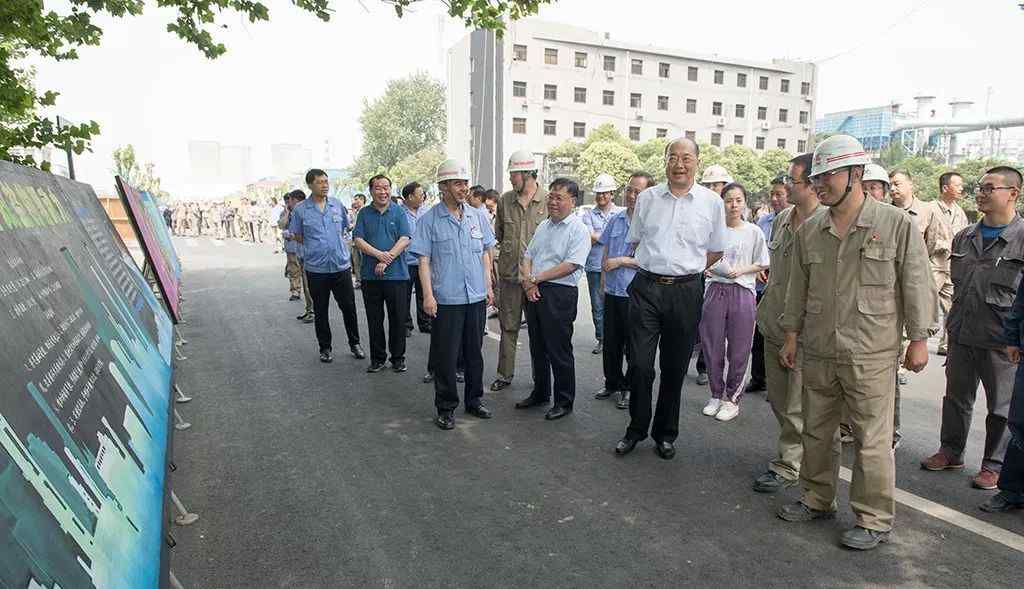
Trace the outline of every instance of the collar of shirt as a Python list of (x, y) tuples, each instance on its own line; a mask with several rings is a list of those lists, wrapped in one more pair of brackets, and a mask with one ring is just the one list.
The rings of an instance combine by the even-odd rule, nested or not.
[[(864, 229), (874, 227), (876, 219), (878, 207), (882, 205), (869, 196), (865, 195), (864, 203), (854, 224), (859, 229)], [(819, 228), (823, 231), (833, 231), (832, 217), (829, 214)]]
[(687, 198), (691, 200), (694, 198), (693, 192), (695, 184), (691, 184), (691, 186), (687, 191), (685, 195), (677, 196), (672, 192), (667, 182), (655, 186), (654, 189), (655, 194), (663, 198), (674, 200), (678, 198)]
[[(1024, 233), (1024, 220), (1019, 215), (1015, 215), (1014, 217), (997, 238), (1008, 242), (1013, 239), (1017, 238), (1019, 234)], [(979, 221), (970, 225), (962, 231), (966, 237), (973, 240), (976, 234), (980, 233), (983, 219), (979, 219)], [(1023, 234), (1020, 238), (1024, 238)]]

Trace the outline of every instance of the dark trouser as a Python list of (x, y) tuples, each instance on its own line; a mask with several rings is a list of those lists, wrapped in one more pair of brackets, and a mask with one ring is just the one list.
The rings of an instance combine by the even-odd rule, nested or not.
[(595, 328), (595, 337), (598, 342), (603, 342), (603, 318), (605, 310), (605, 298), (602, 281), (602, 271), (587, 271), (586, 276), (589, 292), (593, 323)]
[[(428, 359), (427, 370), (429, 374), (434, 374), (437, 368), (438, 359), (435, 350), (435, 343), (432, 336), (428, 349)], [(482, 348), (483, 340), (486, 324), (486, 301), (483, 301), (484, 306), (480, 310), (481, 315), (479, 323), (481, 327), (480, 339), (478, 348)], [(456, 363), (456, 371), (464, 373), (466, 368), (465, 353), (463, 349), (459, 347)]]
[[(662, 284), (638, 273), (629, 287), (630, 303), (631, 388), (630, 407), (631, 420), (625, 436), (633, 441), (647, 438), (649, 427), (651, 437), (656, 441), (674, 442), (678, 434), (678, 424), (683, 382), (698, 330), (703, 302), (703, 291), (697, 278), (671, 284)], [(654, 364), (656, 352), (660, 349), (660, 384), (657, 404), (652, 421), (651, 407), (653, 383), (655, 378)]]
[(405, 325), (408, 330), (413, 330), (413, 315), (415, 314), (417, 326), (420, 331), (424, 333), (430, 332), (431, 326), (431, 317), (424, 312), (423, 307), (424, 294), (418, 271), (419, 265), (408, 265), (410, 280), (408, 285), (406, 309), (411, 305), (413, 291), (415, 288), (415, 299), (416, 305), (414, 313), (410, 311), (407, 315)]
[[(694, 347), (697, 349), (693, 350), (691, 347), (691, 358), (694, 351), (697, 353), (696, 370), (698, 374), (706, 374), (708, 372), (703, 350), (701, 344), (699, 332), (696, 335)], [(702, 273), (699, 280), (700, 282), (700, 287), (702, 294), (706, 289), (706, 279)], [(688, 365), (684, 371), (684, 376), (688, 369)], [(703, 301), (703, 296), (701, 300)]]
[(575, 396), (575, 369), (572, 345), (573, 325), (577, 314), (578, 292), (577, 287), (541, 282), (539, 289), (541, 297), (538, 301), (525, 303), (534, 383), (533, 398), (546, 401), (552, 397), (552, 374), (554, 390), (554, 406), (572, 408)]
[(310, 295), (312, 299), (315, 318), (315, 329), (320, 351), (332, 350), (332, 335), (329, 320), (329, 310), (330, 297), (332, 293), (342, 313), (349, 344), (353, 346), (360, 343), (355, 301), (351, 280), (351, 271), (347, 269), (340, 272), (332, 273), (322, 273), (306, 272)]
[(486, 301), (462, 305), (438, 305), (437, 315), (431, 333), (430, 355), (434, 373), (435, 405), (439, 414), (453, 411), (460, 405), (456, 377), (457, 363), (464, 362), (465, 379), (464, 400), (466, 408), (479, 406), (483, 393), (482, 376), (483, 366), (481, 325), (486, 314)]
[[(370, 342), (370, 363), (381, 364), (385, 362), (390, 347), (391, 363), (404, 361), (406, 346), (405, 322), (408, 311), (408, 280), (363, 280), (362, 289)], [(384, 331), (385, 307), (387, 312), (388, 326), (387, 339)]]
[[(751, 354), (751, 376), (750, 380), (751, 384), (756, 384), (765, 385), (765, 369), (764, 340), (755, 322)], [(763, 292), (756, 293), (756, 302), (760, 303)]]
[[(606, 293), (604, 299), (604, 325), (603, 368), (605, 383), (605, 390), (610, 391), (620, 391), (629, 390), (628, 370), (629, 362), (629, 298), (612, 295)], [(623, 372), (623, 362), (625, 358), (627, 366), (627, 373)]]
[(971, 423), (973, 407), (980, 381), (984, 389), (987, 403), (986, 432), (982, 466), (998, 473), (1001, 468), (1009, 437), (1006, 425), (1014, 383), (1016, 367), (1002, 349), (995, 350), (962, 345), (951, 337), (949, 342), (946, 370), (947, 385), (942, 407), (941, 450), (950, 458), (958, 461), (962, 459)]
[(998, 483), (999, 490), (1016, 495), (1015, 499), (1024, 503), (1024, 363), (1018, 365), (1016, 372), (1013, 396), (1009, 412), (1007, 423), (1011, 438), (1008, 445)]

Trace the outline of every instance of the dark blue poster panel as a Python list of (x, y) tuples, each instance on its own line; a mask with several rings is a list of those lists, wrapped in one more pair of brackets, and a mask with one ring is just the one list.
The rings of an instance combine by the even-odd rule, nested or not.
[(172, 323), (118, 239), (90, 187), (0, 161), (0, 467), (0, 587), (90, 588), (157, 587), (160, 581), (164, 490), (171, 384)]

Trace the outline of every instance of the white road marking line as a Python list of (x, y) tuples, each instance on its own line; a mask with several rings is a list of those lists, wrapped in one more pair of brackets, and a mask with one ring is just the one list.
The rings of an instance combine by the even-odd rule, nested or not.
[[(928, 515), (986, 538), (1004, 545), (1020, 552), (1024, 552), (1024, 537), (1008, 530), (980, 520), (937, 503), (923, 498), (897, 488), (895, 492), (895, 500), (899, 503)], [(840, 478), (849, 483), (853, 472), (847, 467), (840, 467)]]

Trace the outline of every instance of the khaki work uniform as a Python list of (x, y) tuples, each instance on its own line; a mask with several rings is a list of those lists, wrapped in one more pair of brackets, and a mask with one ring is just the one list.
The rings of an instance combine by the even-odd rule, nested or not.
[(842, 406), (846, 404), (856, 443), (849, 502), (860, 527), (884, 532), (892, 529), (895, 509), (895, 466), (892, 446), (895, 374), (904, 325), (911, 341), (928, 339), (937, 303), (924, 242), (908, 214), (867, 197), (858, 216), (842, 240), (835, 232), (830, 214), (816, 215), (800, 228), (795, 239), (782, 329), (801, 334), (803, 346), (803, 462), (800, 475), (803, 488), (802, 502), (816, 510), (835, 511), (839, 456), (834, 443)]
[[(802, 439), (803, 422), (802, 415), (802, 350), (799, 344), (797, 366), (792, 371), (779, 364), (779, 352), (784, 342), (784, 332), (781, 326), (781, 319), (785, 309), (786, 293), (789, 280), (791, 259), (796, 230), (791, 224), (795, 207), (791, 206), (778, 214), (772, 224), (772, 239), (768, 246), (770, 253), (770, 275), (757, 308), (757, 325), (764, 339), (765, 351), (765, 376), (767, 396), (779, 426), (778, 456), (770, 462), (769, 469), (789, 481), (796, 481), (799, 477), (803, 452)], [(827, 208), (820, 206), (810, 217), (821, 213)]]
[(1008, 442), (1007, 422), (1017, 366), (1010, 361), (1004, 350), (1003, 324), (1012, 307), (1024, 268), (1024, 220), (1016, 215), (1012, 222), (985, 248), (979, 224), (972, 225), (958, 234), (953, 243), (951, 274), (954, 290), (952, 304), (946, 324), (950, 339), (946, 368), (946, 390), (943, 401), (940, 451), (955, 462), (961, 462), (968, 435), (979, 382), (984, 386), (987, 402), (986, 433), (982, 467), (998, 473), (1001, 469)]
[(505, 192), (498, 201), (494, 231), (501, 252), (498, 259), (499, 299), (499, 322), (501, 330), (497, 376), (501, 380), (511, 382), (514, 376), (516, 348), (525, 299), (525, 295), (519, 283), (519, 266), (524, 253), (538, 226), (547, 217), (546, 194), (539, 189), (525, 208), (518, 203), (518, 194), (514, 191)]
[[(934, 273), (935, 282), (938, 289), (939, 307), (944, 320), (948, 316), (952, 302), (953, 286), (950, 274), (950, 265), (948, 258), (941, 265), (935, 268)], [(941, 213), (940, 217), (947, 223), (951, 239), (970, 224), (965, 212), (960, 205), (955, 202), (948, 207), (942, 200), (935, 200), (936, 206)], [(948, 333), (944, 328), (939, 350), (944, 352), (948, 347)]]

